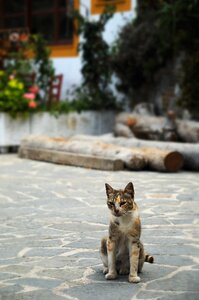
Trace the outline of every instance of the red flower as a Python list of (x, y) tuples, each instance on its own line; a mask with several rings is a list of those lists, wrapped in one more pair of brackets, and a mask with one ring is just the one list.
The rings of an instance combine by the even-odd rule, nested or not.
[(15, 79), (15, 75), (14, 74), (10, 74), (12, 75), (9, 75), (9, 80), (11, 80)]
[(36, 95), (39, 91), (39, 87), (37, 86), (32, 86), (29, 88), (29, 92), (35, 94)]
[(20, 37), (20, 41), (23, 42), (27, 42), (29, 38), (30, 37), (26, 34), (21, 34)]
[(35, 101), (31, 100), (28, 105), (30, 109), (31, 108), (33, 109), (37, 107), (37, 103)]
[(26, 93), (22, 96), (26, 99), (29, 100), (34, 100), (35, 98), (35, 94), (33, 93)]

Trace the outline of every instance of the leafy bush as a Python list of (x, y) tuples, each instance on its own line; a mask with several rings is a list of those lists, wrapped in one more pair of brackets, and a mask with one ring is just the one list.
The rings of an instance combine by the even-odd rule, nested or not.
[(188, 109), (192, 112), (192, 116), (197, 119), (199, 116), (199, 101), (198, 97), (199, 93), (199, 83), (198, 85), (199, 79), (199, 55), (196, 51), (193, 55), (187, 56), (185, 61), (183, 63), (183, 75), (180, 81), (180, 85), (182, 92), (182, 96), (178, 99), (178, 103), (183, 107)]
[(112, 16), (113, 12), (113, 8), (108, 8), (99, 18), (99, 20), (91, 20), (87, 17), (82, 16), (79, 12), (75, 12), (74, 16), (77, 20), (78, 26), (77, 33), (82, 35), (82, 39), (79, 45), (79, 50), (82, 56), (82, 66), (81, 71), (83, 76), (83, 80), (82, 85), (74, 90), (74, 98), (79, 100), (78, 103), (84, 103), (85, 107), (92, 109), (112, 109), (116, 107), (116, 100), (114, 95), (110, 87), (111, 81), (112, 71), (110, 63), (110, 51), (109, 46), (103, 38), (103, 33), (106, 24)]
[(3, 60), (3, 69), (5, 69), (8, 74), (13, 74), (19, 78), (23, 81), (26, 87), (30, 87), (33, 83), (27, 75), (35, 74), (35, 83), (39, 88), (39, 94), (38, 96), (42, 102), (47, 101), (48, 93), (49, 82), (51, 78), (54, 74), (54, 70), (52, 62), (49, 57), (50, 57), (50, 50), (47, 46), (46, 42), (41, 35), (31, 35), (25, 34), (11, 33), (7, 38), (4, 48), (6, 51), (6, 56)]
[(54, 76), (55, 72), (52, 61), (49, 57), (50, 57), (50, 50), (46, 42), (41, 35), (32, 35), (31, 40), (31, 47), (33, 51), (34, 55), (33, 60), (34, 69), (37, 74), (37, 80), (36, 82), (42, 94), (40, 94), (40, 98), (42, 98), (42, 102), (44, 102), (47, 100), (49, 83), (50, 79)]
[(37, 105), (36, 96), (38, 91), (37, 91), (36, 87), (31, 87), (27, 91), (23, 82), (14, 75), (10, 75), (3, 71), (0, 71), (0, 111), (9, 113), (14, 117), (18, 113), (24, 113), (32, 111), (37, 108), (38, 103)]
[[(51, 59), (49, 59), (50, 51), (46, 44), (46, 41), (39, 35), (31, 35), (15, 33), (11, 33), (8, 37), (4, 46), (4, 51), (6, 52), (6, 56), (2, 57), (4, 70), (0, 70), (0, 111), (7, 112), (14, 116), (18, 113), (26, 113), (42, 109), (42, 104), (46, 104), (48, 97), (48, 91), (50, 79), (54, 74), (54, 70)], [(33, 82), (32, 74), (36, 74), (36, 82)]]
[(48, 111), (52, 114), (56, 116), (60, 116), (59, 115), (71, 112), (79, 112), (87, 110), (96, 110), (96, 107), (91, 106), (89, 102), (88, 101), (87, 97), (83, 98), (78, 98), (74, 100), (64, 100), (58, 103), (52, 104), (51, 107), (47, 108), (46, 106), (40, 106), (40, 110), (44, 111)]
[(178, 0), (174, 1), (168, 0), (138, 0), (137, 7), (137, 17), (123, 27), (119, 35), (113, 50), (112, 66), (119, 80), (118, 86), (118, 90), (122, 92), (131, 100), (136, 101), (137, 95), (144, 89), (153, 89), (158, 83), (160, 79), (157, 75), (160, 70), (168, 64), (174, 64), (178, 57), (184, 57), (181, 67), (179, 76), (177, 80), (181, 88), (181, 97), (178, 102), (193, 111), (199, 108), (198, 93), (197, 83), (199, 80), (199, 68), (196, 68), (196, 63), (199, 59), (198, 47), (199, 43), (199, 0)]

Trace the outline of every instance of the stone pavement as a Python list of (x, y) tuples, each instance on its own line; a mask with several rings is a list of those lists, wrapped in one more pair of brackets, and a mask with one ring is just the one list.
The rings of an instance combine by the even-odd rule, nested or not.
[[(130, 300), (147, 299), (192, 300), (199, 299), (199, 223), (198, 214), (199, 192), (199, 173), (183, 172), (171, 174), (148, 172), (132, 172), (126, 171), (110, 172), (71, 167), (20, 159), (13, 155), (0, 155), (0, 300), (59, 300), (63, 299), (98, 300), (117, 300), (121, 299)], [(108, 212), (105, 202), (105, 196), (104, 183), (107, 182), (116, 188), (123, 188), (129, 181), (133, 181), (136, 193), (136, 201), (139, 207), (143, 226), (142, 237), (145, 247), (155, 258), (155, 264), (145, 264), (140, 284), (129, 284), (125, 275), (114, 281), (106, 281), (102, 272), (102, 266), (98, 250), (101, 237), (107, 234)]]

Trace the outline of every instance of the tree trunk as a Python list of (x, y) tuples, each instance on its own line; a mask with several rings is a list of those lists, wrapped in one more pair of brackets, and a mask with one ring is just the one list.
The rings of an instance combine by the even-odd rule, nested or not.
[(199, 122), (193, 121), (191, 121), (177, 120), (177, 133), (179, 137), (180, 140), (184, 142), (193, 143), (199, 143)]
[[(113, 135), (103, 135), (98, 137), (98, 141), (99, 140), (113, 144), (119, 145), (127, 147), (149, 148), (163, 149), (161, 150), (164, 150), (177, 151), (183, 155), (184, 159), (184, 166), (183, 168), (187, 170), (192, 170), (199, 171), (199, 143), (194, 144), (188, 143), (167, 142), (155, 141), (151, 141), (136, 139), (135, 138), (113, 137)], [(96, 137), (90, 136), (85, 136), (77, 135), (76, 138), (91, 139), (96, 139)]]
[(175, 172), (179, 170), (183, 167), (184, 160), (183, 156), (180, 152), (176, 151), (166, 150), (154, 148), (142, 148), (141, 150), (148, 162), (148, 167), (153, 170)]
[(126, 125), (121, 123), (116, 123), (114, 129), (114, 135), (117, 136), (121, 136), (131, 138), (135, 137), (134, 136), (134, 135), (132, 131), (129, 126)]
[[(190, 121), (180, 120), (175, 118), (175, 113), (169, 111), (166, 117), (161, 117), (145, 115), (141, 115), (130, 113), (120, 113), (116, 118), (116, 125), (121, 124), (128, 127), (138, 139), (165, 141), (163, 140), (170, 141), (180, 141), (192, 143), (199, 143), (199, 122), (194, 121)], [(125, 136), (125, 134), (120, 134), (119, 130), (116, 136)]]
[(128, 126), (135, 136), (136, 137), (141, 139), (158, 140), (162, 140), (163, 138), (163, 129), (165, 121), (165, 118), (161, 117), (150, 116), (146, 116), (130, 113), (120, 113), (116, 118), (116, 124), (122, 124)]
[(127, 168), (134, 170), (139, 170), (143, 169), (146, 165), (146, 161), (144, 155), (140, 153), (139, 149), (128, 149), (128, 148), (116, 145), (111, 145), (100, 141), (96, 141), (88, 140), (90, 141), (82, 140), (69, 139), (57, 138), (51, 138), (40, 136), (34, 136), (36, 137), (31, 136), (24, 139), (22, 142), (20, 147), (25, 147), (35, 149), (45, 149), (59, 151), (64, 151), (69, 153), (86, 154), (84, 155), (98, 156), (102, 157), (107, 158), (122, 160)]
[(19, 150), (19, 156), (22, 158), (26, 158), (35, 160), (44, 161), (50, 162), (58, 164), (69, 165), (88, 168), (104, 170), (112, 171), (123, 170), (124, 168), (124, 164), (121, 160), (117, 160), (96, 156), (94, 156), (82, 154), (71, 153), (60, 151), (53, 150), (39, 149), (30, 147), (21, 146)]
[(112, 138), (112, 142), (113, 144), (124, 145), (127, 147), (135, 147), (146, 148), (146, 147), (162, 149), (166, 150), (177, 151), (183, 155), (184, 159), (184, 169), (191, 170), (199, 170), (199, 143), (195, 144), (187, 143), (167, 142), (155, 141), (149, 141), (136, 139), (120, 138)]
[[(175, 172), (179, 170), (183, 167), (184, 161), (183, 155), (179, 152), (174, 150), (159, 149), (155, 147), (155, 145), (152, 146), (154, 147), (148, 147), (147, 145), (140, 147), (138, 146), (140, 145), (135, 142), (140, 140), (136, 139), (133, 138), (131, 139), (125, 138), (116, 138), (111, 135), (96, 136), (78, 135), (71, 139), (76, 140), (99, 141), (100, 140), (107, 143), (127, 147), (127, 149), (135, 149), (141, 153), (145, 158), (146, 162), (146, 166), (150, 169), (160, 171)], [(129, 141), (133, 141), (134, 139), (134, 145), (133, 147), (133, 142), (129, 144)]]

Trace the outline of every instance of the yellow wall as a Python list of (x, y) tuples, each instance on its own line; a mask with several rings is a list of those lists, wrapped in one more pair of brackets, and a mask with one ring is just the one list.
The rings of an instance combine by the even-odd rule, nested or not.
[(102, 0), (91, 0), (91, 13), (94, 14), (98, 14), (102, 13), (104, 9), (107, 4), (110, 5), (114, 5), (115, 7), (115, 11), (118, 12), (128, 11), (131, 10), (131, 0), (116, 0), (108, 1), (108, 4), (106, 1)]
[[(51, 57), (73, 57), (78, 56), (78, 53), (77, 48), (79, 40), (79, 36), (78, 35), (74, 33), (73, 42), (74, 43), (70, 44), (50, 46), (51, 50)], [(130, 11), (132, 8), (132, 0), (113, 0), (108, 2), (109, 5), (115, 5), (115, 11), (117, 12)], [(101, 14), (106, 6), (107, 2), (103, 0), (90, 0), (91, 8), (91, 14)], [(74, 0), (74, 8), (77, 10), (81, 9), (80, 8), (80, 0)]]
[[(77, 45), (78, 47), (79, 37), (77, 36), (78, 35), (74, 33), (73, 40), (72, 44), (66, 44), (60, 45), (50, 46), (51, 52), (51, 57), (71, 57), (78, 56)], [(78, 0), (74, 0), (74, 8), (75, 10), (79, 10), (80, 8), (80, 1)]]

